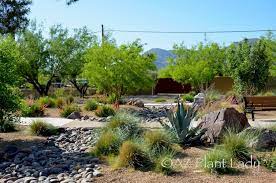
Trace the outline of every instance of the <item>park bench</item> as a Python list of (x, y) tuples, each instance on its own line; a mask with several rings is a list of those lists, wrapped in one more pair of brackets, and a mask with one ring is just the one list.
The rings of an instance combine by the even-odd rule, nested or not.
[(276, 96), (246, 96), (245, 98), (244, 96), (245, 108), (245, 113), (251, 113), (253, 122), (254, 120), (254, 111), (276, 111)]

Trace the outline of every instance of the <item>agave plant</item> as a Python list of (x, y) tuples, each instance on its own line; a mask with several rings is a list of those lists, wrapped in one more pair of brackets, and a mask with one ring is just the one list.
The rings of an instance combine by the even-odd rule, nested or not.
[(184, 107), (183, 103), (178, 100), (176, 113), (172, 110), (168, 110), (167, 113), (168, 119), (169, 117), (170, 124), (167, 124), (163, 122), (160, 122), (163, 127), (167, 130), (175, 132), (180, 143), (187, 145), (192, 143), (198, 141), (202, 133), (198, 128), (190, 128), (191, 122), (195, 116), (197, 110), (197, 106), (188, 107)]

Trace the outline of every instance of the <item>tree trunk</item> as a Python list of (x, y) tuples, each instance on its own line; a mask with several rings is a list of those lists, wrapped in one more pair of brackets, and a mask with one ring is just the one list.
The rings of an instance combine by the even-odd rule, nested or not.
[(86, 82), (84, 85), (80, 86), (78, 84), (76, 80), (77, 79), (73, 79), (69, 80), (74, 86), (77, 90), (79, 93), (81, 98), (82, 97), (83, 98), (84, 97), (86, 93), (88, 88), (88, 84)]

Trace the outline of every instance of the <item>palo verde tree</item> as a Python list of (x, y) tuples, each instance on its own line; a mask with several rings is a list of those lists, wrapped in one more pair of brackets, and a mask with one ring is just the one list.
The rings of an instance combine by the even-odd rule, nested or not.
[(186, 48), (183, 44), (178, 45), (174, 45), (173, 53), (176, 55), (176, 58), (170, 58), (168, 66), (164, 69), (160, 70), (159, 77), (163, 78), (170, 77), (179, 82), (185, 84), (191, 84), (195, 90), (200, 90), (205, 89), (213, 78), (217, 75), (223, 75), (224, 70), (223, 69), (224, 60), (225, 60), (224, 48), (222, 48), (215, 43), (206, 45), (200, 44), (191, 48), (191, 49)]
[(1, 0), (0, 3), (0, 33), (3, 34), (10, 34), (14, 36), (17, 32), (24, 30), (27, 26), (29, 22), (28, 18), (27, 16), (30, 11), (30, 4), (33, 2), (30, 0)]
[(42, 30), (33, 24), (31, 28), (25, 31), (20, 36), (18, 40), (21, 54), (23, 58), (18, 62), (17, 66), (17, 70), (20, 75), (24, 80), (32, 85), (37, 91), (41, 96), (47, 95), (54, 78), (58, 77), (63, 67), (62, 59), (61, 59), (55, 54), (56, 50), (59, 50), (59, 47), (56, 46), (55, 42), (59, 40), (65, 32), (57, 26), (53, 26), (50, 30), (50, 35), (48, 39), (45, 39), (42, 34)]
[[(68, 81), (76, 88), (82, 98), (84, 96), (88, 88), (88, 82), (85, 78), (81, 77), (83, 70), (85, 60), (84, 55), (88, 48), (92, 46), (96, 41), (96, 37), (89, 33), (86, 27), (79, 29), (75, 29), (73, 34), (69, 35), (68, 29), (63, 29), (60, 25), (51, 31), (59, 32), (58, 37), (49, 40), (49, 52), (52, 57), (59, 60), (58, 62), (61, 63), (61, 68), (59, 73), (59, 77), (65, 81)], [(55, 35), (57, 34), (52, 34)]]
[(230, 74), (233, 78), (235, 82), (235, 87), (239, 92), (243, 94), (247, 94), (251, 95), (261, 91), (265, 86), (268, 80), (271, 61), (267, 51), (267, 46), (266, 42), (262, 39), (253, 44), (249, 44), (248, 40), (246, 39), (237, 45), (233, 44), (227, 49), (227, 62), (228, 70)]
[(142, 54), (143, 50), (143, 46), (138, 39), (137, 41), (131, 43), (126, 45), (117, 46), (116, 44), (106, 41), (101, 45), (98, 44), (89, 49), (86, 55), (86, 63), (84, 72), (87, 77), (91, 83), (95, 85), (99, 90), (104, 92), (107, 94), (111, 94), (115, 95), (117, 99), (121, 96), (136, 91), (149, 87), (153, 84), (153, 80), (151, 75), (152, 71), (156, 69), (154, 64), (155, 56), (151, 54), (147, 55)]
[(17, 61), (19, 60), (19, 54), (18, 47), (16, 43), (13, 39), (12, 37), (0, 37), (0, 132), (4, 132), (8, 131), (13, 130), (13, 122), (15, 118), (13, 114), (19, 107), (19, 101), (17, 95), (15, 94), (14, 87), (18, 80), (18, 79), (15, 66)]

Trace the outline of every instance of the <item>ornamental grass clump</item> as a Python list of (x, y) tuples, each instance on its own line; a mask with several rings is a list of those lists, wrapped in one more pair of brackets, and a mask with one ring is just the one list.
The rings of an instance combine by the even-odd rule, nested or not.
[(47, 96), (45, 97), (41, 97), (37, 100), (39, 101), (37, 101), (40, 106), (44, 106), (46, 108), (54, 108), (58, 105), (56, 105), (56, 100), (53, 98)]
[(202, 168), (206, 171), (210, 173), (221, 174), (231, 174), (235, 172), (235, 170), (232, 166), (232, 163), (231, 154), (225, 150), (224, 150), (221, 148), (215, 148), (207, 153), (203, 158), (201, 164)]
[(58, 133), (58, 129), (52, 125), (45, 122), (41, 120), (35, 120), (37, 121), (33, 121), (30, 125), (29, 127), (29, 131), (32, 135), (43, 136), (47, 136), (56, 135)]
[(128, 138), (133, 137), (142, 133), (143, 130), (139, 126), (140, 119), (134, 115), (126, 112), (124, 111), (119, 111), (111, 118), (109, 124), (108, 122), (104, 129), (119, 129), (125, 132), (128, 137)]
[(85, 104), (85, 110), (89, 111), (93, 111), (97, 109), (98, 105), (98, 103), (94, 100), (88, 100)]
[(96, 116), (100, 117), (104, 117), (113, 116), (115, 115), (115, 111), (111, 106), (107, 105), (101, 105), (103, 106), (99, 106), (95, 113), (96, 115)]
[(154, 165), (154, 163), (146, 151), (142, 148), (141, 144), (138, 144), (136, 141), (132, 140), (126, 140), (122, 145), (120, 149), (120, 153), (119, 153), (116, 166), (119, 167), (128, 167), (143, 171), (148, 171), (153, 169)]
[(71, 113), (75, 112), (79, 112), (82, 110), (76, 105), (71, 105), (73, 104), (64, 106), (60, 113), (61, 118), (62, 117), (66, 117), (65, 118), (69, 116)]

